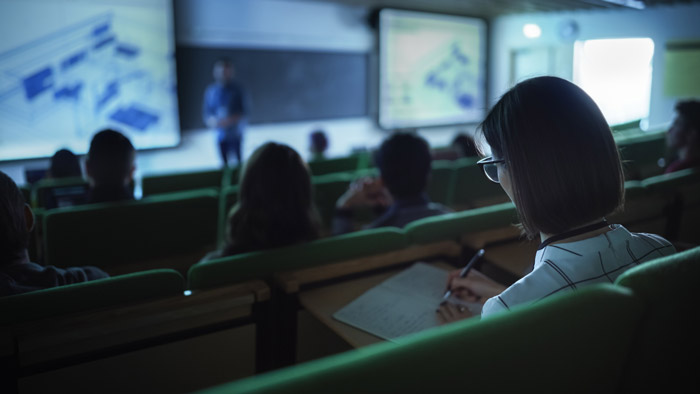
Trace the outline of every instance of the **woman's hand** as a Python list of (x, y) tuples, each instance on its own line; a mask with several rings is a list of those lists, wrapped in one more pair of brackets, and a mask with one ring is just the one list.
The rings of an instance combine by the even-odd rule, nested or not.
[(468, 308), (448, 302), (443, 302), (437, 310), (437, 319), (439, 324), (445, 324), (469, 318), (474, 316)]
[(475, 269), (471, 269), (465, 278), (459, 277), (461, 270), (455, 270), (449, 273), (447, 284), (447, 289), (452, 291), (453, 296), (467, 302), (476, 302), (485, 303), (487, 299), (498, 295), (504, 291), (507, 287), (489, 278)]

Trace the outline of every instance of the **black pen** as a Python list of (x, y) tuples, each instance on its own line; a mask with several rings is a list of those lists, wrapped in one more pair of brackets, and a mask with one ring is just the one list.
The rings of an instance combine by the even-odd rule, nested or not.
[[(462, 270), (460, 273), (459, 277), (462, 278), (466, 277), (469, 272), (475, 263), (483, 256), (485, 252), (484, 249), (480, 249), (471, 259), (467, 264)], [(448, 300), (452, 293), (452, 291), (448, 289), (445, 293), (443, 297), (443, 300)]]

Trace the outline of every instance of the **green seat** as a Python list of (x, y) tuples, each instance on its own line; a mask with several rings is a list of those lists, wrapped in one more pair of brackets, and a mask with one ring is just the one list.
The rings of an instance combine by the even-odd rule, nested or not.
[(220, 188), (222, 184), (223, 169), (210, 170), (193, 172), (156, 175), (144, 175), (141, 182), (142, 194), (144, 196), (190, 190), (206, 188)]
[(347, 191), (350, 184), (354, 178), (354, 173), (346, 172), (332, 174), (312, 177), (312, 181), (314, 192), (315, 203), (324, 225), (328, 228), (332, 222), (332, 220), (338, 198)]
[(697, 280), (700, 276), (700, 247), (650, 261), (627, 271), (617, 278), (616, 284), (629, 288), (648, 305), (642, 332), (636, 337), (637, 343), (630, 357), (630, 362), (623, 392), (683, 392), (696, 384), (697, 364), (693, 360), (700, 350), (700, 341), (697, 336), (700, 329), (699, 321), (694, 312), (700, 299), (697, 289)]
[(88, 182), (84, 179), (80, 177), (73, 177), (69, 178), (54, 178), (41, 179), (34, 185), (32, 190), (31, 205), (36, 208), (56, 208), (84, 204), (86, 199), (89, 188)]
[(465, 158), (456, 161), (455, 165), (454, 187), (452, 203), (455, 209), (473, 208), (508, 201), (508, 197), (499, 184), (491, 182), (485, 175), (480, 167), (476, 163), (476, 159), (472, 158)]
[(678, 240), (683, 233), (684, 241), (698, 243), (700, 239), (696, 226), (700, 217), (700, 172), (696, 169), (687, 169), (676, 172), (650, 177), (642, 181), (643, 186), (653, 195), (660, 199), (665, 200), (665, 208), (664, 215), (667, 219), (666, 226), (662, 234), (672, 240)]
[(382, 228), (362, 231), (318, 240), (308, 243), (270, 250), (254, 252), (197, 263), (190, 268), (187, 276), (190, 290), (198, 290), (211, 288), (253, 279), (266, 279), (279, 272), (290, 271), (402, 249), (408, 246), (408, 241), (404, 232), (395, 228)]
[(27, 321), (41, 319), (138, 302), (150, 299), (182, 295), (184, 290), (184, 276), (173, 270), (163, 269), (138, 272), (92, 281), (62, 286), (5, 297), (0, 297), (0, 308), (3, 312), (0, 316), (0, 325), (16, 324)]
[(504, 392), (615, 392), (637, 327), (642, 319), (642, 303), (628, 291), (611, 285), (599, 285), (582, 289), (573, 294), (551, 297), (537, 304), (524, 307), (481, 321), (472, 319), (421, 332), (396, 343), (387, 342), (271, 372), (202, 391), (208, 394), (241, 393), (354, 393), (376, 392), (425, 393), (452, 391), (499, 393)]
[(311, 174), (315, 176), (323, 175), (341, 172), (356, 171), (360, 163), (360, 155), (351, 155), (346, 157), (333, 158), (321, 160), (311, 161), (308, 163)]
[(147, 268), (174, 268), (183, 272), (207, 252), (216, 246), (219, 212), (219, 193), (214, 190), (204, 190), (166, 194), (128, 202), (95, 204), (47, 212), (44, 218), (45, 263), (61, 267), (99, 263), (100, 267), (111, 273), (135, 272)]
[(666, 214), (666, 207), (669, 199), (653, 193), (645, 187), (642, 181), (630, 180), (625, 182), (625, 198), (624, 205), (616, 212), (607, 217), (609, 222), (622, 224), (629, 230), (635, 232), (644, 232), (662, 234), (665, 232), (667, 219)]
[(513, 203), (503, 203), (485, 207), (473, 209), (421, 219), (408, 224), (404, 229), (408, 235), (410, 244), (425, 244), (442, 241), (459, 239), (464, 234), (509, 226), (517, 222), (517, 213)]
[(452, 204), (452, 198), (455, 181), (455, 171), (452, 162), (447, 160), (440, 160), (432, 162), (432, 169), (427, 188), (427, 193), (432, 201), (440, 203), (449, 206)]
[(640, 180), (663, 173), (663, 168), (659, 166), (659, 159), (666, 157), (666, 149), (665, 132), (655, 132), (627, 138), (621, 138), (616, 141), (624, 167), (626, 180)]

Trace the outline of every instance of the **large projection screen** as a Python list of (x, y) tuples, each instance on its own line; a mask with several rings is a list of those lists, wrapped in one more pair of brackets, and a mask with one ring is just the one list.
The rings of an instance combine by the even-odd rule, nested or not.
[(86, 152), (92, 135), (104, 128), (113, 128), (127, 135), (137, 149), (177, 146), (180, 139), (175, 68), (172, 0), (1, 0), (0, 5), (0, 124), (0, 161), (52, 156), (58, 149), (67, 148), (80, 155)]
[(485, 97), (486, 47), (486, 25), (483, 20), (475, 18), (388, 9), (382, 9), (379, 14), (379, 126), (386, 129), (422, 127), (480, 122), (484, 115)]

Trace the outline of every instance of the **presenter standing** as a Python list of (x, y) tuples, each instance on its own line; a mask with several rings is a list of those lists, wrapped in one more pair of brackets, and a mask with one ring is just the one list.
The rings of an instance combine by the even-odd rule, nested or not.
[(238, 164), (242, 163), (242, 155), (241, 150), (243, 133), (246, 125), (249, 108), (249, 100), (244, 89), (238, 82), (234, 80), (235, 72), (233, 63), (229, 59), (223, 58), (215, 62), (213, 68), (214, 83), (210, 84), (205, 91), (203, 103), (203, 118), (206, 126), (217, 130), (217, 136), (221, 157), (225, 166), (229, 165), (229, 154), (234, 153)]

